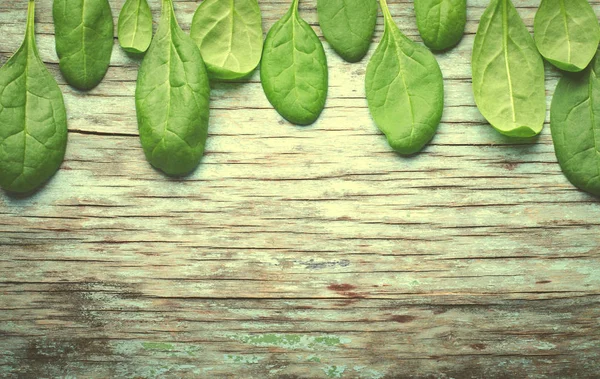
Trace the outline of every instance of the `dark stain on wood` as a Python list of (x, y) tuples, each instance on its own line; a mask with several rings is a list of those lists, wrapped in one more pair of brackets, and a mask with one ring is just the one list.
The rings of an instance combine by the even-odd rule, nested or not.
[(349, 284), (330, 284), (327, 288), (332, 291), (334, 291), (341, 295), (342, 295), (349, 298), (356, 299), (365, 298), (365, 295), (359, 293), (351, 290), (353, 290), (357, 288), (357, 287), (353, 285)]
[(409, 323), (417, 319), (417, 317), (416, 316), (406, 315), (395, 315), (391, 317), (390, 320), (393, 321), (400, 323)]
[(22, 365), (19, 369), (24, 377), (50, 377), (57, 375), (64, 374), (73, 361), (86, 361), (93, 363), (93, 356), (111, 356), (112, 352), (105, 340), (92, 338), (88, 339), (82, 338), (65, 339), (59, 338), (54, 339), (42, 337), (36, 339), (30, 340), (24, 352), (24, 359), (21, 360)]
[(343, 267), (347, 267), (350, 265), (350, 261), (347, 259), (343, 259), (331, 261), (321, 262), (316, 261), (313, 259), (306, 261), (298, 262), (303, 265), (304, 265), (306, 269), (313, 270), (320, 270), (328, 268)]
[(295, 309), (302, 310), (314, 309), (314, 307), (309, 305), (302, 305), (300, 306), (296, 306)]
[(328, 289), (336, 292), (345, 292), (350, 291), (357, 288), (356, 287), (356, 286), (349, 284), (330, 284), (328, 287)]
[(482, 343), (478, 343), (474, 344), (471, 344), (470, 347), (475, 350), (482, 351), (480, 350), (485, 350), (487, 347), (487, 345)]

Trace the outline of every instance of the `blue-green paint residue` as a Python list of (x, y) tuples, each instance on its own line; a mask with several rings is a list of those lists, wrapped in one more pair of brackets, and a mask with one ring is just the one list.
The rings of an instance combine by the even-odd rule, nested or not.
[(382, 379), (385, 375), (385, 374), (376, 370), (366, 368), (366, 366), (354, 366), (353, 369), (355, 372), (360, 373), (360, 378), (363, 379)]
[(323, 370), (328, 377), (333, 378), (341, 378), (346, 370), (346, 366), (342, 366), (328, 365), (323, 368)]
[(198, 352), (202, 349), (198, 346), (189, 346), (185, 348), (185, 353), (190, 356), (195, 356), (197, 352)]
[(263, 357), (257, 356), (251, 355), (253, 356), (234, 355), (230, 354), (225, 354), (224, 356), (224, 360), (226, 363), (247, 364), (255, 364), (264, 359), (266, 359)]
[(256, 346), (263, 346), (280, 347), (290, 349), (323, 349), (334, 348), (352, 341), (348, 338), (331, 335), (323, 336), (315, 336), (292, 334), (256, 334), (252, 335), (232, 336), (238, 341)]
[(321, 361), (320, 357), (312, 355), (306, 358), (306, 361), (315, 362), (316, 362), (320, 363)]
[(142, 345), (143, 349), (153, 351), (170, 351), (174, 350), (174, 346), (173, 345), (169, 343), (153, 342), (143, 342)]

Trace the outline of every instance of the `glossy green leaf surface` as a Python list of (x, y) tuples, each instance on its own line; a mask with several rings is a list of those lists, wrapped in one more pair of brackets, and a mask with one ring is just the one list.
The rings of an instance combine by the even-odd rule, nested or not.
[(534, 34), (536, 46), (544, 58), (561, 70), (573, 72), (578, 72), (586, 68), (594, 56), (600, 42), (600, 26), (594, 11), (587, 0), (542, 0), (534, 20)]
[(54, 78), (48, 71), (39, 56), (36, 44), (34, 22), (35, 6), (34, 1), (30, 0), (25, 38), (21, 46), (0, 70), (0, 187), (10, 192), (25, 193), (35, 190), (50, 178), (58, 169), (63, 161), (67, 140), (66, 113), (62, 94)]
[(581, 73), (565, 75), (560, 81), (556, 89), (551, 106), (551, 131), (557, 158), (566, 177), (577, 187), (600, 197), (600, 54), (598, 52), (591, 65)]
[(262, 19), (257, 0), (204, 0), (200, 5), (194, 15), (190, 32), (191, 38), (197, 43), (211, 78), (223, 80), (233, 80), (245, 77), (254, 71), (261, 59), (263, 44)]
[(339, 55), (348, 62), (358, 62), (365, 56), (369, 48), (375, 29), (378, 9), (376, 0), (317, 0), (317, 6), (319, 23), (324, 36), (328, 42)]
[(532, 137), (540, 133), (543, 128), (546, 112), (545, 85), (545, 77), (543, 61), (530, 34), (510, 0), (492, 0), (481, 19), (474, 43), (472, 59), (473, 89), (477, 107), (490, 124), (501, 133), (513, 137)]
[(147, 0), (127, 0), (123, 6), (119, 15), (118, 26), (118, 38), (120, 45), (125, 51), (136, 54), (144, 53), (148, 48), (152, 39), (152, 14), (149, 6)]
[(108, 0), (54, 0), (53, 7), (53, 18), (55, 27), (56, 45), (56, 51), (59, 58), (59, 67), (67, 82), (74, 87), (81, 90), (90, 90), (99, 84), (108, 70), (113, 46), (114, 30), (112, 14)]
[(264, 46), (261, 67), (261, 80), (264, 91), (268, 99), (277, 111), (290, 122), (300, 125), (308, 125), (315, 122), (324, 108), (328, 87), (328, 70), (326, 56), (321, 42), (310, 26), (298, 15), (298, 0), (293, 0), (292, 6), (282, 19), (276, 22), (268, 33)]
[(136, 106), (140, 138), (147, 160), (155, 167), (172, 176), (183, 176), (194, 170), (202, 159), (208, 130), (210, 89), (208, 75), (198, 48), (188, 35), (182, 31), (176, 20), (171, 0), (163, 0), (161, 17), (157, 32), (141, 65), (138, 75), (136, 94)]
[(400, 154), (408, 155), (420, 151), (434, 136), (442, 117), (444, 101), (443, 76), (436, 59), (429, 49), (410, 40), (400, 31), (394, 22), (385, 1), (381, 0), (384, 17), (385, 31), (380, 43), (367, 66), (366, 81), (366, 90), (369, 109), (376, 124), (386, 136), (391, 147)]
[(467, 9), (466, 0), (415, 0), (414, 4), (418, 29), (421, 36), (426, 46), (433, 50), (443, 50), (448, 49), (458, 44), (463, 37), (467, 18)]

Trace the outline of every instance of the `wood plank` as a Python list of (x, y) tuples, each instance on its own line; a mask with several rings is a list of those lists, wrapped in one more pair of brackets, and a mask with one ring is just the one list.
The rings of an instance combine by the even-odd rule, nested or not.
[[(139, 60), (126, 55), (116, 44), (107, 78), (95, 89), (85, 94), (68, 87), (58, 71), (50, 0), (37, 0), (37, 22), (39, 52), (63, 90), (68, 111), (69, 143), (63, 168), (40, 192), (25, 198), (0, 194), (0, 377), (75, 377), (409, 378), (595, 378), (600, 370), (600, 206), (595, 198), (570, 186), (557, 165), (548, 124), (537, 140), (517, 141), (500, 136), (488, 125), (475, 106), (471, 88), (470, 58), (476, 26), (488, 1), (470, 0), (466, 36), (456, 49), (436, 55), (445, 77), (446, 108), (438, 134), (420, 155), (405, 159), (392, 152), (368, 113), (364, 89), (365, 60), (355, 65), (341, 61), (322, 37), (316, 17), (316, 0), (301, 0), (300, 11), (324, 42), (330, 73), (330, 89), (325, 111), (312, 127), (290, 126), (269, 106), (256, 71), (248, 83), (212, 83), (209, 141), (201, 166), (187, 179), (169, 179), (147, 165), (138, 138), (134, 96)], [(0, 3), (0, 65), (20, 46), (25, 25), (27, 1)], [(419, 40), (411, 1), (388, 1), (397, 25), (412, 39)], [(289, 1), (259, 0), (266, 32), (289, 6)], [(177, 18), (186, 32), (199, 1), (175, 1)], [(530, 31), (539, 0), (513, 0)], [(548, 106), (560, 74), (546, 63)], [(384, 30), (380, 14), (370, 57)], [(110, 0), (115, 21), (124, 0)], [(161, 2), (150, 0), (156, 24)], [(600, 17), (600, 0), (590, 2)]]

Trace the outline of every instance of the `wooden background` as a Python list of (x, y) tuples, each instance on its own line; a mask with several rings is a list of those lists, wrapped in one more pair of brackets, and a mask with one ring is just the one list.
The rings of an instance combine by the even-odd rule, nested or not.
[[(257, 71), (248, 83), (213, 84), (210, 129), (206, 155), (197, 171), (189, 178), (174, 181), (151, 168), (145, 160), (138, 137), (133, 96), (139, 60), (126, 56), (116, 41), (111, 66), (102, 85), (85, 94), (68, 87), (59, 72), (55, 53), (50, 0), (37, 0), (37, 38), (41, 54), (65, 95), (70, 133), (66, 159), (59, 173), (36, 195), (20, 199), (0, 193), (0, 378), (75, 377), (410, 378), (597, 378), (600, 367), (600, 205), (596, 199), (573, 188), (559, 171), (548, 126), (536, 140), (520, 141), (504, 138), (486, 124), (473, 102), (469, 61), (477, 24), (488, 0), (470, 0), (466, 36), (458, 48), (437, 56), (445, 77), (446, 107), (438, 135), (422, 153), (409, 159), (392, 152), (369, 116), (364, 90), (366, 60), (358, 64), (345, 64), (324, 41), (330, 72), (330, 90), (326, 108), (318, 122), (306, 128), (289, 125), (273, 110), (262, 91)], [(20, 44), (25, 28), (27, 0), (0, 2), (0, 62), (4, 63)], [(414, 40), (419, 40), (411, 1), (390, 1), (390, 9), (399, 27)], [(291, 1), (260, 0), (265, 32), (287, 9)], [(176, 1), (176, 15), (186, 32), (199, 1)], [(513, 0), (530, 30), (539, 0)], [(320, 35), (314, 0), (301, 0), (300, 13)], [(547, 98), (549, 104), (559, 73), (547, 65)], [(115, 22), (124, 0), (111, 0)], [(371, 53), (382, 34), (381, 14)], [(155, 0), (150, 2), (157, 23), (160, 4)], [(600, 16), (600, 0), (592, 3)]]

